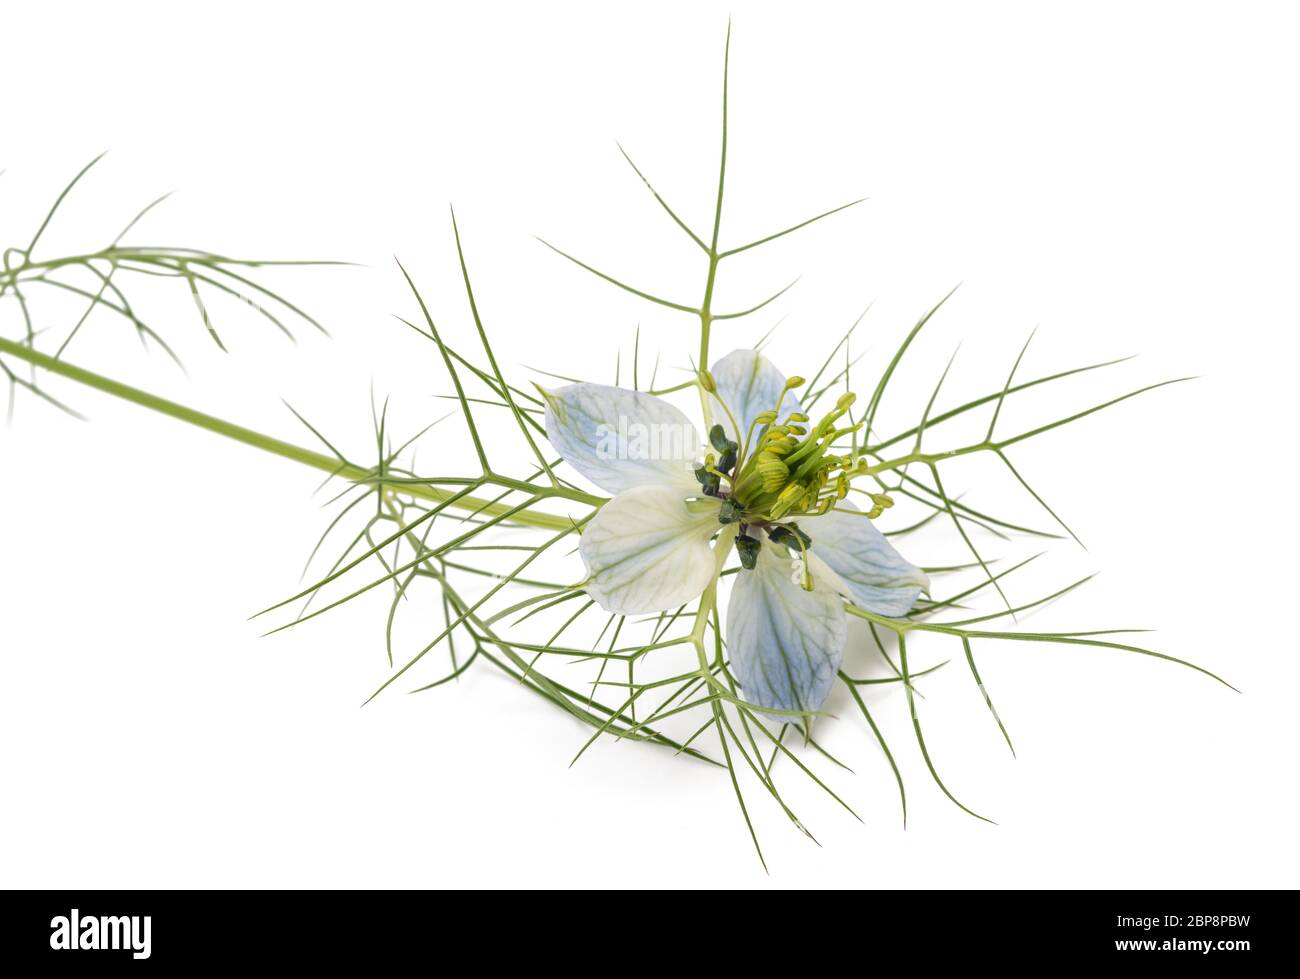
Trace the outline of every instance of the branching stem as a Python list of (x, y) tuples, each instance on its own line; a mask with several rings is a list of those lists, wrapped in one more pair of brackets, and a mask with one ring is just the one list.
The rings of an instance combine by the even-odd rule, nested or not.
[[(46, 355), (23, 344), (0, 338), (0, 352), (96, 390), (272, 454), (359, 484), (374, 484), (378, 479), (375, 471), (252, 430), (168, 400)], [(512, 522), (545, 529), (562, 530), (573, 526), (570, 517), (555, 514), (521, 511), (509, 517)], [(395, 487), (406, 495), (438, 503), (447, 502), (455, 493), (419, 481), (397, 480)], [(451, 505), (483, 516), (496, 517), (514, 509), (514, 505), (462, 495)], [(560, 487), (545, 488), (528, 485), (528, 492), (545, 497), (555, 497), (589, 505), (599, 499)], [(501, 480), (489, 475), (484, 480), (515, 489), (515, 480)]]

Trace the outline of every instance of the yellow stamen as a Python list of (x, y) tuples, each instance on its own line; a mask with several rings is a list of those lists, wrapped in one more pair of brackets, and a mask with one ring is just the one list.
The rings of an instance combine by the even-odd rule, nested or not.
[(791, 484), (782, 491), (771, 508), (771, 515), (772, 519), (778, 519), (801, 502), (806, 494), (806, 488), (799, 484)]
[(759, 453), (755, 460), (755, 468), (762, 478), (763, 489), (768, 492), (776, 492), (784, 486), (789, 476), (789, 469), (781, 460), (778, 454), (770, 451), (764, 451)]

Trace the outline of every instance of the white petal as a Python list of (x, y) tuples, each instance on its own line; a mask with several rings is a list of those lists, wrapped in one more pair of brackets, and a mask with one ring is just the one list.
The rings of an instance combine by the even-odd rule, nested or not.
[(655, 396), (606, 385), (579, 383), (544, 392), (546, 403), (545, 421), (548, 439), (564, 460), (602, 489), (614, 495), (635, 486), (654, 484), (673, 484), (696, 490), (700, 487), (693, 475), (693, 466), (700, 454), (702, 440), (688, 417), (671, 404)]
[[(929, 589), (929, 579), (922, 570), (907, 562), (865, 515), (832, 511), (824, 515), (800, 520), (799, 526), (813, 540), (810, 552), (838, 576), (841, 592), (860, 608), (890, 617), (903, 617), (910, 611), (920, 593)], [(846, 500), (836, 504), (838, 509), (858, 510), (853, 504)]]
[[(730, 437), (739, 444), (743, 444), (745, 436), (756, 416), (766, 411), (778, 410), (781, 419), (791, 412), (801, 412), (800, 404), (794, 392), (786, 392), (778, 408), (777, 400), (782, 394), (786, 379), (773, 364), (756, 351), (748, 349), (737, 349), (717, 361), (710, 370), (717, 385), (717, 396), (714, 400), (714, 421), (723, 424)], [(723, 401), (741, 428), (738, 436), (727, 415), (716, 403), (719, 398)]]
[(807, 592), (790, 580), (792, 561), (768, 542), (764, 543), (754, 570), (739, 572), (729, 600), (726, 641), (732, 669), (741, 685), (745, 701), (764, 707), (785, 710), (819, 710), (832, 686), (843, 657), (847, 633), (846, 617), (840, 597), (824, 583)]
[(673, 486), (637, 486), (618, 495), (600, 509), (582, 533), (580, 551), (589, 575), (586, 591), (606, 611), (632, 614), (654, 612), (677, 608), (704, 592), (715, 572), (715, 558), (708, 541), (719, 528), (717, 500), (685, 501), (686, 492)]

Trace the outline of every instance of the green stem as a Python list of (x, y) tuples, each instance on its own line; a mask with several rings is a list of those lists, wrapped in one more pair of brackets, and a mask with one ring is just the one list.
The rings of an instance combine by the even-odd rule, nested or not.
[[(0, 338), (0, 352), (28, 362), (52, 373), (99, 391), (263, 451), (357, 483), (375, 482), (375, 472), (340, 460), (334, 456), (323, 454), (255, 431), (198, 411), (73, 365), (4, 338)], [(509, 517), (512, 522), (545, 529), (562, 530), (572, 526), (571, 518), (557, 514), (518, 512)], [(487, 517), (499, 516), (514, 508), (510, 504), (462, 495), (451, 505)], [(421, 483), (400, 481), (391, 486), (392, 490), (440, 504), (457, 494)], [(538, 487), (528, 487), (530, 492), (538, 492)]]
[[(719, 239), (726, 177), (728, 94), (730, 31), (729, 26), (724, 56), (721, 146), (718, 183), (711, 240), (708, 249), (708, 270), (704, 295), (699, 311), (701, 334), (698, 370), (709, 370), (709, 352), (713, 315), (711, 309), (720, 258)], [(701, 388), (700, 393), (706, 429), (713, 427), (712, 406), (707, 393)]]
[[(995, 443), (985, 441), (980, 443), (938, 453), (915, 452), (860, 469), (856, 475), (871, 476), (905, 467), (915, 463), (930, 465), (961, 456), (975, 453), (981, 451), (996, 450), (1000, 447)], [(871, 449), (866, 449), (867, 454), (874, 454)]]
[(336, 265), (345, 263), (322, 261), (291, 261), (235, 259), (194, 250), (177, 248), (148, 248), (137, 246), (111, 245), (95, 252), (38, 261), (31, 261), (24, 252), (22, 265), (0, 268), (0, 290), (13, 285), (23, 277), (41, 276), (68, 266), (86, 265), (101, 260), (115, 265), (122, 261), (148, 263), (160, 255), (176, 261), (192, 261), (203, 259), (216, 264), (254, 268), (283, 266)]
[(702, 673), (708, 674), (707, 655), (704, 646), (704, 637), (710, 613), (716, 609), (717, 590), (722, 570), (738, 533), (738, 528), (734, 523), (725, 527), (719, 535), (714, 547), (715, 568), (712, 580), (701, 596), (692, 631), (689, 640), (696, 648)]

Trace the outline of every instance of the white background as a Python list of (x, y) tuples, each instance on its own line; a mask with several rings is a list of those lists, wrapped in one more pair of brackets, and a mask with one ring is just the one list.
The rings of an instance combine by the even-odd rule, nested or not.
[[(689, 222), (705, 230), (714, 192), (722, 42), (732, 12), (732, 166), (722, 239), (734, 245), (863, 194), (871, 200), (726, 269), (719, 302), (734, 309), (802, 272), (800, 284), (768, 313), (724, 327), (714, 350), (749, 344), (785, 315), (769, 350), (787, 372), (810, 372), (867, 301), (875, 303), (857, 336), (864, 386), (914, 318), (957, 282), (965, 283), (901, 375), (889, 425), (910, 425), (956, 342), (963, 343), (943, 404), (999, 386), (1028, 330), (1039, 324), (1025, 377), (1134, 352), (1140, 359), (1006, 412), (1007, 433), (1164, 377), (1204, 374), (1019, 448), (1015, 460), (1090, 548), (1061, 543), (1010, 594), (1023, 602), (1097, 569), (1087, 588), (1028, 620), (1034, 628), (1159, 627), (1146, 641), (1226, 675), (1240, 696), (1189, 670), (1125, 654), (1027, 645), (980, 648), (982, 671), (1020, 752), (1011, 760), (960, 659), (923, 686), (927, 737), (953, 791), (1000, 825), (982, 825), (954, 808), (927, 778), (897, 689), (872, 700), (908, 779), (910, 820), (903, 832), (890, 770), (848, 708), (822, 730), (858, 773), (834, 778), (866, 825), (796, 785), (792, 798), (823, 846), (809, 844), (750, 786), (771, 875), (762, 873), (721, 773), (650, 748), (608, 742), (567, 768), (586, 731), (486, 670), (435, 692), (359, 703), (386, 675), (381, 604), (359, 605), (270, 640), (246, 616), (289, 593), (325, 519), (314, 473), (86, 391), (56, 388), (91, 419), (80, 423), (25, 399), (0, 439), (0, 884), (11, 887), (360, 886), (1279, 887), (1299, 884), (1297, 855), (1294, 426), (1300, 152), (1294, 122), (1296, 16), (1287, 4), (692, 4), (423, 4), (21, 5), (0, 28), (2, 245), (23, 245), (54, 193), (94, 153), (111, 150), (50, 231), (47, 254), (97, 247), (158, 191), (180, 190), (131, 240), (271, 257), (349, 258), (367, 268), (279, 274), (272, 281), (320, 315), (335, 337), (286, 344), (241, 308), (219, 308), (231, 356), (208, 344), (186, 297), (145, 282), (140, 299), (187, 359), (188, 380), (108, 319), (69, 358), (249, 425), (306, 440), (278, 400), (283, 395), (360, 455), (366, 446), (371, 381), (407, 433), (447, 411), (445, 376), (391, 313), (415, 314), (391, 257), (409, 265), (449, 333), (470, 339), (446, 207), (454, 202), (484, 314), (508, 370), (526, 381), (524, 364), (607, 380), (640, 323), (644, 349), (680, 368), (695, 345), (690, 319), (622, 296), (549, 253), (531, 237), (540, 233), (653, 290), (694, 302), (703, 280), (698, 256), (617, 155), (619, 140)], [(1004, 474), (954, 469), (957, 487), (1043, 522)], [(952, 534), (926, 537), (920, 564), (963, 559)], [(446, 470), (466, 469), (454, 432), (447, 432)], [(921, 642), (913, 657), (928, 664), (955, 652)]]

